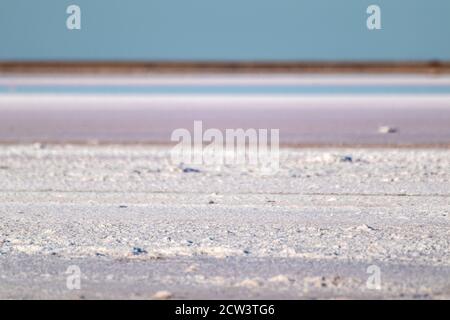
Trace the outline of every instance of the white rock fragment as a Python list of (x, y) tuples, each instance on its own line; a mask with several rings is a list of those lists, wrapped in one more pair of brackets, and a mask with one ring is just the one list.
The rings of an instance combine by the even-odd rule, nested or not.
[(187, 268), (185, 270), (186, 273), (190, 273), (198, 271), (198, 269), (197, 265), (192, 265)]
[(167, 291), (157, 291), (151, 298), (154, 300), (167, 300), (172, 298), (173, 296), (173, 294), (171, 292)]
[(368, 224), (363, 224), (361, 225), (357, 227), (356, 226), (356, 230), (360, 231), (369, 232), (375, 231), (375, 228), (372, 227), (367, 225)]
[(378, 128), (378, 132), (381, 134), (392, 134), (397, 132), (398, 131), (397, 128), (392, 127), (388, 126), (381, 126)]
[(281, 284), (289, 284), (293, 282), (294, 282), (294, 280), (290, 278), (285, 275), (280, 274), (280, 275), (275, 276), (267, 280), (269, 281), (269, 282)]
[(244, 280), (238, 283), (237, 286), (241, 287), (252, 288), (256, 288), (261, 286), (262, 284), (260, 280), (256, 279), (244, 279)]

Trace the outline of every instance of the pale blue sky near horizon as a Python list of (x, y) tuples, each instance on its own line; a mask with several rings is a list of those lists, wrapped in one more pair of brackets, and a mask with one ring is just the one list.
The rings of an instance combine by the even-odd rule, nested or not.
[[(173, 61), (420, 61), (441, 60), (450, 61), (450, 0), (219, 0), (41, 0), (37, 1), (21, 0), (0, 0), (0, 61), (40, 60)], [(382, 8), (382, 30), (370, 31), (366, 28), (366, 8), (373, 3)], [(82, 12), (82, 29), (70, 31), (66, 27), (66, 8), (71, 4), (80, 5)]]

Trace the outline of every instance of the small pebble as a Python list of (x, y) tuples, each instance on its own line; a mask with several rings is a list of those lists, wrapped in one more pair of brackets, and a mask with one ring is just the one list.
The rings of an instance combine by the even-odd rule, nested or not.
[(340, 161), (343, 162), (353, 162), (353, 158), (350, 156), (344, 156), (342, 157), (341, 157)]
[(275, 276), (269, 279), (268, 280), (268, 281), (273, 283), (288, 284), (294, 282), (294, 280), (285, 275), (280, 275), (282, 274)]
[(138, 247), (134, 247), (133, 250), (133, 255), (137, 255), (146, 254), (147, 252), (147, 251), (143, 249)]
[(237, 284), (237, 286), (245, 287), (250, 288), (260, 287), (262, 284), (260, 280), (258, 279), (246, 279)]
[(360, 231), (365, 231), (369, 232), (371, 231), (375, 231), (376, 229), (372, 227), (365, 224), (361, 224), (363, 225), (358, 226), (356, 229)]
[(198, 266), (196, 265), (192, 265), (190, 266), (187, 268), (186, 268), (185, 272), (188, 273), (194, 272), (198, 271)]
[(155, 293), (151, 298), (155, 300), (167, 300), (173, 297), (173, 294), (171, 292), (167, 291), (159, 291)]
[(192, 168), (184, 168), (183, 171), (185, 173), (200, 173), (200, 170)]
[(381, 134), (389, 134), (396, 133), (398, 130), (396, 128), (387, 126), (381, 126), (380, 128), (379, 126), (378, 132)]

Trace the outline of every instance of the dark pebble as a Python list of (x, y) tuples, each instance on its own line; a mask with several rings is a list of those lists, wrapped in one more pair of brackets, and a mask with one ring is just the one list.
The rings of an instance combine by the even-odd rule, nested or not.
[(143, 249), (138, 247), (134, 247), (133, 250), (133, 255), (137, 255), (146, 254), (147, 252), (147, 251)]
[(343, 156), (340, 161), (343, 162), (353, 162), (353, 158), (350, 156)]

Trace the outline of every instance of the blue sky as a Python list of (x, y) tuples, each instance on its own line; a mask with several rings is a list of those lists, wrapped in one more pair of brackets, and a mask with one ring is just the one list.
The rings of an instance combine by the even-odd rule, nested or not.
[[(450, 0), (222, 0), (38, 0), (0, 0), (0, 60), (137, 60), (160, 61), (307, 61), (357, 61), (386, 60), (403, 61), (450, 60)], [(66, 8), (71, 4), (78, 4), (82, 10), (82, 30), (70, 31), (66, 28)], [(366, 28), (366, 8), (373, 3), (382, 8), (382, 30), (370, 31)]]

